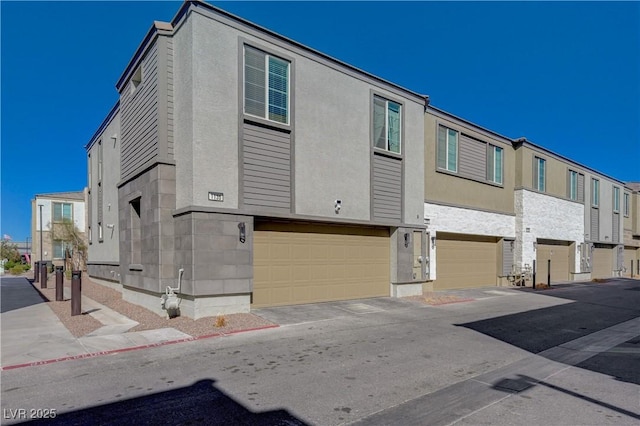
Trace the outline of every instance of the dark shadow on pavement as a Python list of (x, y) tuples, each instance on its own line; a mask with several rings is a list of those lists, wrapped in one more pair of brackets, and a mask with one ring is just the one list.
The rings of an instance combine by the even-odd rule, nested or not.
[[(536, 354), (546, 350), (626, 321), (640, 317), (640, 291), (628, 291), (640, 286), (640, 280), (613, 280), (607, 285), (594, 284), (559, 286), (552, 291), (539, 292), (543, 295), (571, 300), (570, 303), (482, 320), (459, 325), (479, 332)], [(622, 381), (639, 384), (640, 344), (634, 339), (608, 351), (597, 354), (576, 366), (613, 376)]]
[(45, 302), (47, 302), (34, 287), (26, 277), (3, 277), (0, 280), (0, 313), (4, 313), (10, 311)]
[(135, 424), (200, 425), (308, 425), (284, 409), (259, 412), (251, 411), (216, 387), (215, 380), (203, 379), (190, 386), (175, 389), (65, 413), (60, 413), (53, 419), (33, 421), (28, 424), (67, 425), (112, 425)]

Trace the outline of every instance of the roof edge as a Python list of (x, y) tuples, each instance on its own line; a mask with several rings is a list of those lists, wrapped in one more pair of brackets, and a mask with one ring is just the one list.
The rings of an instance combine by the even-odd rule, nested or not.
[(110, 124), (113, 119), (115, 115), (119, 110), (119, 99), (109, 112), (96, 131), (85, 146), (85, 150), (89, 150), (93, 144), (94, 144), (98, 137), (106, 127)]

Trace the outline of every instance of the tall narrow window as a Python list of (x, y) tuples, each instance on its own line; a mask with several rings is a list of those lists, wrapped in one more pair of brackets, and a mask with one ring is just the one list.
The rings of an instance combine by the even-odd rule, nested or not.
[(625, 217), (629, 217), (630, 215), (630, 194), (625, 192), (624, 195), (624, 202), (623, 206), (624, 210), (624, 215)]
[(619, 212), (620, 208), (620, 188), (618, 187), (614, 187), (613, 190), (613, 211), (615, 212)]
[(592, 204), (595, 208), (599, 206), (599, 180), (592, 178), (591, 184), (592, 192)]
[(102, 143), (100, 140), (98, 143), (98, 182), (102, 182), (103, 172), (103, 150)]
[(89, 191), (91, 191), (92, 185), (92, 169), (91, 158), (91, 154), (89, 154), (88, 157), (88, 185)]
[(244, 55), (244, 110), (246, 114), (252, 115), (272, 121), (289, 124), (289, 84), (290, 62), (271, 55), (249, 46), (245, 46)]
[(502, 184), (503, 182), (503, 148), (495, 146), (488, 144), (487, 169), (487, 179), (492, 182)]
[(534, 189), (535, 189), (541, 192), (546, 192), (546, 160), (539, 157), (534, 157)]
[(438, 168), (453, 172), (458, 172), (458, 132), (452, 129), (447, 128), (441, 125), (438, 130), (438, 151), (437, 156)]
[(142, 262), (141, 254), (142, 250), (141, 225), (141, 214), (140, 197), (130, 202), (130, 216), (131, 244), (130, 248), (131, 252), (131, 264), (141, 264)]
[(578, 199), (578, 174), (576, 171), (570, 170), (569, 169), (568, 190), (569, 199), (574, 200), (574, 201)]
[(401, 152), (401, 105), (378, 96), (374, 96), (374, 114), (373, 118), (374, 146), (387, 151), (400, 154)]

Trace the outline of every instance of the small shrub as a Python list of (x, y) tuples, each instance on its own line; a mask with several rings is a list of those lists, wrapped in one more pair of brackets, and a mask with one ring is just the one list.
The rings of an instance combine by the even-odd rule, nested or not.
[(16, 266), (16, 262), (12, 260), (9, 260), (4, 263), (4, 269), (9, 271)]
[(16, 265), (15, 265), (9, 269), (10, 274), (14, 275), (18, 275), (22, 274), (25, 270), (23, 266), (24, 265), (18, 264)]
[(227, 321), (224, 315), (219, 315), (216, 317), (215, 326), (218, 328), (224, 327), (227, 323)]
[(24, 270), (25, 271), (29, 271), (31, 269), (31, 265), (29, 264), (22, 264), (22, 266)]

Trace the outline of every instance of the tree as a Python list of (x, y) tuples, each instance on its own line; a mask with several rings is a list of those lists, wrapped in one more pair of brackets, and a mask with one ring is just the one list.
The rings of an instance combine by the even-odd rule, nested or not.
[(5, 235), (0, 242), (0, 259), (6, 259), (12, 262), (20, 262), (20, 255), (16, 244), (11, 243), (11, 239)]
[(52, 227), (52, 236), (53, 240), (64, 242), (65, 252), (65, 269), (80, 270), (86, 265), (87, 247), (83, 234), (70, 219), (64, 219), (63, 221), (54, 223)]

